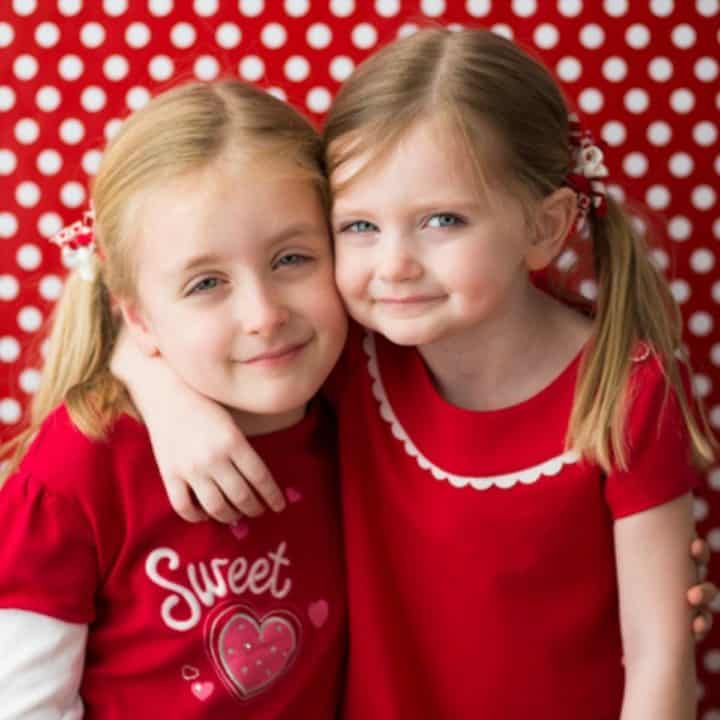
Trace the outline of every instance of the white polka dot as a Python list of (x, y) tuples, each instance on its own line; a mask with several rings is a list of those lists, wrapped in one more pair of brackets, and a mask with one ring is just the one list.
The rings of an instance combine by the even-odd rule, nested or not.
[(24, 393), (31, 394), (37, 391), (40, 383), (41, 374), (37, 369), (27, 368), (19, 375), (19, 386)]
[(648, 74), (653, 81), (658, 82), (666, 82), (673, 76), (673, 64), (667, 57), (655, 57), (648, 65)]
[(466, 12), (473, 17), (484, 17), (489, 14), (492, 4), (492, 0), (467, 0), (466, 5)]
[(644, 89), (638, 88), (634, 88), (627, 92), (624, 98), (625, 106), (630, 113), (639, 114), (644, 112), (648, 109), (649, 103), (649, 95)]
[(64, 80), (69, 81), (77, 80), (84, 73), (84, 64), (79, 56), (71, 54), (63, 56), (59, 62), (58, 69), (59, 73)]
[(26, 332), (34, 332), (38, 330), (42, 323), (42, 315), (36, 307), (32, 306), (26, 306), (20, 310), (17, 317), (17, 321), (20, 328)]
[(55, 149), (45, 149), (38, 154), (36, 161), (36, 165), (39, 171), (40, 172), (45, 175), (55, 175), (62, 167), (63, 162), (62, 157)]
[(7, 47), (12, 44), (15, 34), (13, 27), (9, 23), (5, 22), (0, 22), (0, 47)]
[(67, 16), (71, 16), (75, 15), (80, 12), (83, 6), (82, 0), (58, 0), (58, 8), (61, 14)]
[(54, 47), (58, 42), (60, 38), (60, 31), (57, 25), (52, 22), (43, 22), (36, 27), (35, 34), (35, 41), (40, 47), (47, 48)]
[(608, 145), (615, 146), (623, 144), (626, 138), (626, 128), (620, 121), (610, 121), (605, 124), (601, 130), (601, 137)]
[(24, 207), (33, 207), (39, 202), (41, 195), (40, 187), (33, 181), (25, 181), (18, 184), (15, 191), (15, 199), (18, 204)]
[(711, 294), (713, 299), (716, 303), (720, 304), (720, 281), (714, 283), (711, 290)]
[(82, 184), (74, 181), (66, 182), (61, 188), (60, 195), (61, 202), (67, 207), (72, 208), (76, 208), (85, 203), (86, 193)]
[(689, 176), (693, 172), (694, 166), (694, 162), (691, 156), (683, 152), (673, 153), (668, 162), (668, 166), (672, 175), (680, 178)]
[(128, 46), (137, 49), (144, 47), (151, 41), (151, 33), (150, 29), (145, 23), (139, 22), (132, 22), (127, 28), (125, 34), (125, 41)]
[(57, 300), (61, 295), (63, 287), (63, 281), (58, 275), (47, 275), (42, 278), (39, 285), (39, 294), (45, 299), (49, 301)]
[(614, 183), (609, 183), (607, 186), (607, 191), (609, 196), (613, 198), (616, 202), (621, 204), (625, 202), (625, 193), (622, 187)]
[(600, 90), (596, 88), (587, 88), (581, 92), (578, 98), (578, 103), (580, 107), (585, 113), (592, 114), (599, 112), (602, 108), (604, 103), (604, 97)]
[(240, 44), (242, 35), (240, 29), (235, 23), (225, 22), (220, 25), (217, 29), (215, 37), (216, 43), (221, 47), (227, 49), (231, 49), (236, 47)]
[(7, 301), (12, 301), (18, 296), (20, 287), (18, 280), (14, 276), (5, 274), (6, 275), (0, 275), (0, 300)]
[(309, 0), (285, 0), (284, 5), (285, 13), (291, 17), (301, 17), (307, 14), (310, 9), (310, 4)]
[(260, 57), (254, 55), (250, 55), (242, 59), (239, 65), (239, 70), (240, 74), (245, 80), (253, 82), (259, 80), (264, 75), (265, 71), (264, 63)]
[(536, 0), (512, 0), (512, 9), (514, 14), (520, 17), (528, 17), (533, 15), (537, 10), (537, 4)]
[(702, 274), (710, 272), (713, 268), (715, 264), (715, 257), (713, 253), (706, 248), (699, 248), (694, 250), (690, 257), (690, 266), (695, 273)]
[(193, 7), (194, 11), (198, 16), (205, 17), (209, 17), (216, 14), (219, 8), (219, 0), (194, 0)]
[(543, 23), (537, 27), (534, 33), (534, 41), (537, 46), (543, 49), (551, 49), (557, 45), (559, 38), (559, 33), (557, 28), (555, 25), (548, 23)]
[(708, 185), (699, 185), (692, 190), (691, 197), (691, 201), (694, 207), (699, 210), (707, 210), (714, 206), (716, 199), (716, 194), (714, 189)]
[(557, 73), (561, 80), (565, 82), (573, 82), (578, 80), (582, 73), (582, 66), (577, 58), (568, 56), (561, 59), (557, 65)]
[(702, 337), (707, 335), (713, 330), (713, 317), (708, 313), (703, 311), (692, 313), (688, 320), (688, 328), (691, 334)]
[(654, 209), (660, 210), (665, 208), (669, 205), (671, 198), (670, 193), (666, 186), (658, 185), (652, 185), (647, 191), (645, 196), (647, 204)]
[(80, 42), (86, 47), (92, 49), (99, 47), (104, 43), (106, 36), (106, 32), (104, 28), (100, 23), (94, 22), (88, 22), (82, 26), (80, 33)]
[(703, 121), (696, 124), (693, 128), (693, 140), (699, 145), (705, 147), (713, 146), (716, 142), (718, 137), (718, 133), (716, 125), (708, 121)]
[(173, 9), (173, 0), (149, 0), (149, 10), (151, 14), (160, 17), (167, 16)]
[(202, 55), (194, 62), (194, 74), (199, 80), (206, 81), (214, 80), (218, 76), (220, 69), (219, 63), (215, 57), (208, 55)]
[(97, 173), (102, 156), (102, 153), (98, 150), (89, 150), (83, 154), (81, 162), (83, 169), (87, 175), (94, 175)]
[(13, 173), (17, 165), (17, 157), (13, 151), (6, 149), (0, 149), (0, 175), (9, 175)]
[(699, 14), (705, 17), (711, 17), (718, 14), (720, 11), (720, 2), (717, 0), (696, 0), (696, 9)]
[(5, 238), (13, 237), (16, 233), (18, 228), (17, 218), (12, 213), (6, 212), (0, 212), (0, 237)]
[(126, 58), (123, 56), (115, 54), (108, 57), (103, 64), (103, 72), (108, 79), (112, 81), (120, 81), (127, 76), (129, 69), (129, 64)]
[(605, 13), (613, 17), (619, 17), (625, 15), (628, 10), (628, 4), (627, 0), (604, 0), (603, 5)]
[(625, 156), (623, 160), (623, 169), (626, 175), (635, 178), (643, 176), (647, 172), (648, 166), (648, 159), (642, 152), (632, 152)]
[(330, 10), (332, 14), (338, 17), (347, 17), (355, 11), (355, 4), (354, 0), (330, 0)]
[(679, 304), (683, 304), (688, 300), (691, 294), (691, 290), (689, 285), (685, 280), (679, 279), (675, 279), (670, 284), (670, 289), (674, 299)]
[(440, 17), (446, 10), (446, 5), (445, 0), (421, 0), (420, 9), (423, 14), (428, 17)]
[(38, 220), (37, 226), (39, 234), (47, 239), (63, 228), (63, 223), (62, 218), (56, 213), (52, 212), (43, 213)]
[(708, 416), (710, 425), (716, 429), (720, 428), (720, 404), (712, 407), (710, 411)]
[(308, 77), (310, 70), (310, 65), (306, 58), (298, 55), (292, 55), (286, 62), (284, 66), (284, 72), (286, 77), (293, 82), (301, 82)]
[(128, 8), (127, 0), (103, 0), (103, 8), (106, 14), (112, 17), (117, 17), (125, 13)]
[(602, 66), (602, 71), (605, 78), (611, 82), (620, 82), (625, 79), (628, 69), (626, 61), (622, 58), (618, 56), (612, 56), (605, 60)]
[(262, 29), (261, 38), (262, 44), (271, 49), (277, 49), (283, 46), (287, 39), (287, 31), (281, 24), (274, 22), (276, 23), (269, 23)]
[(315, 23), (309, 27), (306, 34), (306, 40), (309, 46), (315, 49), (324, 49), (332, 42), (332, 32), (329, 26), (324, 23)]
[(6, 111), (12, 109), (15, 103), (15, 92), (11, 87), (7, 86), (0, 86), (0, 111)]
[(670, 125), (663, 121), (657, 121), (650, 124), (647, 129), (647, 139), (652, 145), (661, 146), (668, 144), (672, 137), (672, 129)]
[(5, 398), (0, 401), (0, 422), (7, 424), (15, 424), (20, 420), (22, 413), (20, 404), (15, 400), (11, 398)]
[(173, 45), (180, 49), (186, 49), (190, 47), (195, 43), (197, 34), (194, 26), (186, 22), (180, 22), (173, 26), (170, 32), (170, 39)]
[(150, 99), (150, 93), (146, 88), (139, 86), (134, 86), (126, 93), (126, 103), (129, 109), (133, 110), (138, 110), (147, 104)]
[(696, 78), (702, 82), (710, 83), (716, 81), (718, 74), (718, 63), (714, 58), (708, 57), (702, 57), (695, 62), (694, 71)]
[(695, 497), (697, 498), (693, 498), (693, 515), (696, 522), (701, 522), (707, 517), (709, 510), (709, 506), (707, 501), (703, 498)]
[(14, 13), (20, 16), (28, 16), (35, 12), (37, 8), (37, 4), (36, 0), (13, 0), (12, 5)]
[(0, 361), (6, 363), (12, 363), (19, 357), (21, 348), (16, 338), (9, 336), (0, 337)]
[(605, 42), (605, 33), (602, 27), (597, 24), (593, 23), (584, 26), (581, 30), (579, 36), (581, 44), (588, 49), (597, 49)]
[(106, 95), (104, 90), (98, 86), (88, 86), (83, 91), (81, 95), (81, 103), (84, 109), (90, 112), (97, 112), (103, 109), (106, 103)]
[(333, 79), (338, 82), (342, 82), (350, 76), (354, 68), (354, 62), (349, 56), (337, 56), (330, 62), (329, 69), (330, 74)]
[(42, 254), (37, 245), (26, 243), (19, 248), (16, 254), (16, 261), (20, 268), (27, 271), (31, 271), (38, 268), (42, 261)]
[(311, 89), (307, 95), (306, 102), (307, 107), (314, 113), (323, 113), (327, 111), (332, 101), (331, 93), (325, 87), (316, 87)]
[(32, 144), (38, 139), (40, 132), (39, 124), (34, 119), (28, 118), (23, 118), (15, 125), (14, 132), (16, 139), (23, 144)]
[(405, 38), (410, 36), (414, 34), (419, 30), (418, 26), (414, 23), (405, 23), (398, 28), (397, 34), (398, 38)]
[(400, 10), (400, 0), (375, 0), (375, 12), (382, 17), (392, 17), (398, 14)]
[(680, 242), (687, 240), (692, 232), (692, 224), (689, 219), (683, 216), (675, 216), (670, 221), (668, 225), (668, 233), (673, 240)]
[(598, 288), (596, 282), (592, 280), (583, 280), (580, 284), (579, 288), (580, 292), (586, 299), (590, 300), (594, 300), (597, 298)]
[(278, 99), (284, 102), (288, 101), (287, 100), (287, 96), (285, 92), (282, 88), (276, 86), (272, 86), (267, 89), (267, 93)]
[(582, 12), (583, 6), (582, 0), (558, 0), (558, 10), (560, 14), (566, 17), (574, 17), (578, 15)]
[(649, 29), (646, 25), (639, 23), (635, 23), (627, 28), (625, 36), (626, 43), (631, 47), (635, 49), (643, 49), (647, 47), (651, 39), (651, 34)]
[(62, 99), (59, 90), (53, 86), (44, 86), (39, 89), (35, 97), (36, 104), (41, 111), (48, 112), (52, 112), (58, 108)]
[(665, 272), (669, 265), (669, 258), (667, 253), (665, 250), (658, 248), (650, 249), (649, 256), (650, 260), (657, 270), (661, 272)]
[(680, 49), (687, 49), (693, 46), (696, 41), (696, 31), (691, 25), (684, 23), (676, 26), (671, 33), (671, 38), (674, 45)]
[[(720, 468), (715, 468), (710, 471), (708, 476), (708, 480), (710, 487), (714, 490), (720, 490)], [(715, 347), (720, 347), (719, 345)]]
[(62, 122), (60, 128), (59, 133), (60, 137), (64, 143), (72, 145), (79, 143), (84, 138), (85, 132), (85, 128), (81, 121), (75, 118), (69, 118)]
[(36, 58), (29, 54), (23, 54), (16, 58), (13, 64), (13, 72), (17, 79), (24, 81), (32, 79), (37, 74), (39, 66)]
[(174, 74), (174, 64), (171, 58), (166, 55), (160, 55), (153, 57), (148, 66), (150, 76), (155, 80), (159, 82), (163, 82), (169, 79)]
[(264, 0), (240, 0), (239, 8), (241, 13), (242, 14), (248, 17), (254, 17), (260, 15), (264, 9)]
[(491, 32), (495, 34), (508, 40), (513, 40), (514, 34), (512, 27), (510, 25), (503, 23), (497, 23), (490, 27)]
[(661, 17), (665, 17), (673, 13), (674, 7), (674, 0), (650, 0), (650, 9), (654, 16)]
[(376, 28), (367, 22), (356, 25), (352, 32), (352, 41), (355, 46), (361, 49), (368, 49), (374, 46), (377, 42), (378, 37)]
[(717, 218), (713, 224), (713, 233), (714, 237), (718, 240), (720, 240), (720, 218)]

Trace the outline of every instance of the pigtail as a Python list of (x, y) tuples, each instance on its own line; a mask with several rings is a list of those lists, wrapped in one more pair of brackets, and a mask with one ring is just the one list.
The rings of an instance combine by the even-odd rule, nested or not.
[(627, 451), (625, 439), (626, 390), (629, 378), (633, 352), (637, 342), (643, 341), (649, 345), (662, 363), (669, 390), (676, 395), (690, 437), (694, 458), (699, 465), (708, 465), (714, 457), (714, 441), (700, 403), (692, 403), (683, 382), (678, 359), (682, 354), (682, 317), (664, 278), (650, 261), (646, 244), (633, 228), (619, 205), (608, 195), (606, 212), (602, 216), (594, 215), (590, 220), (598, 294), (593, 341), (583, 361), (570, 420), (567, 445), (595, 461), (607, 472), (613, 467), (627, 468)]

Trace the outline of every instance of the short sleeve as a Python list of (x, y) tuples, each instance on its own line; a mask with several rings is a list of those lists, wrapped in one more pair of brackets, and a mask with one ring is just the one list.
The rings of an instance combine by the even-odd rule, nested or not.
[(657, 358), (650, 356), (636, 364), (631, 379), (631, 397), (626, 424), (628, 470), (610, 473), (606, 485), (606, 499), (613, 515), (616, 519), (658, 506), (684, 495), (701, 484), (701, 472), (692, 465), (689, 434), (675, 393), (670, 390)]
[(99, 576), (97, 555), (90, 525), (79, 505), (73, 498), (53, 491), (33, 479), (32, 475), (21, 470), (7, 480), (0, 493), (0, 527), (3, 531), (0, 546), (0, 607), (33, 611), (69, 622), (88, 624), (94, 619), (94, 596)]

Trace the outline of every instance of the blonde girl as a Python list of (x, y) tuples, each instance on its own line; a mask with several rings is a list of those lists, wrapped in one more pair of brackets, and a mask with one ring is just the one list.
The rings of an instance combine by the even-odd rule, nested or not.
[[(222, 718), (335, 718), (345, 646), (344, 584), (331, 430), (321, 404), (310, 401), (339, 357), (347, 323), (333, 283), (320, 139), (306, 120), (269, 94), (231, 79), (210, 84), (191, 83), (163, 93), (129, 118), (107, 148), (92, 188), (93, 211), (54, 238), (74, 266), (56, 312), (42, 384), (33, 404), (30, 429), (15, 440), (16, 454), (0, 494), (0, 647), (0, 718)], [(150, 440), (119, 382), (109, 373), (109, 362), (120, 322), (126, 324), (147, 356), (162, 354), (164, 361), (197, 392), (222, 404), (274, 473), (288, 511), (254, 523), (188, 525), (173, 512), (154, 461)]]
[[(350, 314), (366, 331), (355, 328), (329, 391), (337, 406), (350, 612), (350, 654), (345, 705), (346, 718), (504, 718), (680, 719), (694, 717), (695, 695), (690, 613), (683, 594), (694, 579), (686, 548), (693, 536), (691, 491), (712, 454), (712, 441), (694, 412), (679, 359), (681, 320), (662, 279), (649, 263), (642, 242), (604, 188), (607, 172), (600, 150), (571, 119), (558, 87), (544, 68), (512, 43), (480, 29), (453, 32), (435, 29), (393, 43), (365, 62), (343, 86), (328, 116), (324, 134), (331, 189), (337, 283)], [(531, 276), (550, 267), (580, 223), (584, 222), (598, 285), (598, 302), (589, 317), (535, 286)], [(151, 407), (144, 407), (162, 446), (161, 384)]]

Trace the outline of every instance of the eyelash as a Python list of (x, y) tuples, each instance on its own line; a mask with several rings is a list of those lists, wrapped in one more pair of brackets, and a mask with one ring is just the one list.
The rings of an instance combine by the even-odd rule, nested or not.
[[(303, 265), (312, 261), (312, 257), (298, 253), (289, 253), (280, 257), (273, 264), (273, 269), (280, 267), (290, 267), (299, 265)], [(293, 259), (293, 262), (282, 262), (290, 259)]]
[[(209, 292), (215, 289), (221, 283), (220, 279), (216, 277), (210, 276), (203, 279), (193, 285), (188, 291), (188, 295), (204, 294)], [(215, 282), (216, 284), (209, 288), (202, 288), (202, 286), (209, 282)]]
[(457, 214), (450, 212), (442, 212), (438, 213), (435, 213), (429, 217), (425, 224), (426, 226), (430, 226), (430, 221), (434, 218), (449, 218), (453, 220), (452, 224), (448, 225), (439, 225), (434, 227), (442, 228), (457, 227), (465, 224), (465, 220)]
[[(465, 219), (455, 213), (449, 212), (439, 212), (431, 215), (423, 222), (423, 226), (428, 227), (447, 228), (460, 226), (466, 224)], [(365, 220), (357, 220), (343, 225), (339, 228), (339, 232), (363, 233), (366, 232), (378, 232), (378, 228), (375, 224)], [(453, 222), (450, 224), (434, 226), (429, 225), (433, 218), (451, 218)], [(364, 225), (368, 227), (364, 230), (361, 230), (356, 227), (359, 225)]]

